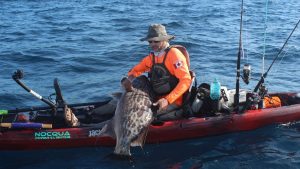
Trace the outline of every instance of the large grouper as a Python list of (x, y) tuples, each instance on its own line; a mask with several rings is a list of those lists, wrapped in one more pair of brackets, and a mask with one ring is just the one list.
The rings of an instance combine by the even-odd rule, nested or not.
[(116, 144), (114, 154), (124, 156), (131, 156), (130, 150), (130, 146), (143, 146), (147, 133), (149, 125), (150, 125), (153, 119), (153, 113), (151, 109), (154, 97), (150, 83), (146, 76), (139, 76), (131, 82), (126, 78), (123, 78), (121, 82), (122, 86), (125, 90), (121, 93), (115, 96), (118, 100), (117, 106), (113, 118), (106, 123), (103, 127), (101, 131), (101, 135), (107, 135), (112, 137), (116, 139)]

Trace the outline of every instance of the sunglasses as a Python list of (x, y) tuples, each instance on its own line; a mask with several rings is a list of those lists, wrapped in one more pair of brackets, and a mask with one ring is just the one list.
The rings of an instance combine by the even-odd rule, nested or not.
[(148, 41), (149, 44), (154, 43), (159, 43), (161, 41)]

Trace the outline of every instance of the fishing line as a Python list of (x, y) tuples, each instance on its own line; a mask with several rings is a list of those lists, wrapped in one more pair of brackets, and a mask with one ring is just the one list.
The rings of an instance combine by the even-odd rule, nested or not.
[[(282, 52), (284, 48), (287, 44), (289, 40), (293, 34), (300, 22), (300, 18), (297, 23), (282, 46), (279, 51), (275, 58), (273, 60), (267, 71), (264, 73), (262, 75), (259, 81), (255, 87), (253, 91), (254, 92), (256, 93), (262, 86), (263, 85), (268, 74), (268, 73)], [(250, 101), (251, 100), (246, 100), (246, 102), (243, 107), (241, 111), (240, 112), (242, 113), (249, 107)], [(235, 99), (234, 105), (236, 106), (239, 102), (239, 98), (236, 97), (240, 95), (236, 94), (240, 91), (236, 90)], [(239, 73), (239, 65), (237, 65), (238, 66), (237, 73), (238, 75)], [(265, 95), (264, 94), (264, 88), (261, 94)], [(237, 76), (237, 83), (239, 82), (238, 79), (239, 80)], [(237, 87), (240, 87), (238, 86), (240, 85), (236, 84)], [(240, 58), (238, 56), (238, 62)], [(242, 0), (242, 4), (243, 4), (243, 0)], [(242, 15), (242, 12), (241, 13)], [(242, 20), (242, 17), (241, 18)]]
[(268, 0), (266, 0), (265, 11), (265, 15), (264, 30), (264, 35), (263, 50), (262, 65), (262, 75), (263, 75), (265, 67), (265, 58), (266, 42), (267, 26), (268, 9)]
[(279, 68), (282, 63), (283, 60), (288, 52), (289, 51), (285, 51), (283, 55), (282, 55), (280, 60), (278, 64), (278, 66), (275, 70), (274, 72), (277, 73)]
[(275, 69), (273, 74), (275, 75), (271, 75), (275, 77), (279, 70), (281, 63), (282, 65), (283, 60), (287, 54), (289, 50), (289, 48), (287, 48), (287, 49), (281, 57), (280, 61), (279, 61), (278, 65)]
[[(278, 67), (281, 65), (283, 60), (288, 52), (289, 52), (289, 48), (287, 48), (287, 49), (281, 58), (280, 63), (279, 61), (279, 66)], [(277, 69), (278, 71), (278, 68)], [(276, 70), (276, 72), (277, 72), (277, 71)]]
[[(244, 28), (246, 35), (245, 39), (246, 47), (248, 43), (249, 45), (248, 40), (248, 32), (247, 30), (248, 26), (247, 21), (246, 17), (247, 19), (247, 14), (245, 10), (245, 9), (243, 9), (244, 11), (242, 12), (246, 13), (244, 16), (245, 19), (244, 20), (245, 24), (244, 24), (246, 28), (245, 30)], [(242, 42), (242, 59), (245, 59), (245, 54), (246, 56), (246, 63), (248, 63), (248, 56), (246, 52), (245, 53), (245, 49), (246, 51), (248, 50), (244, 48), (244, 44)]]
[(285, 42), (279, 51), (276, 57), (273, 61), (269, 68), (268, 69), (266, 73), (270, 71), (271, 68), (279, 56), (282, 52), (284, 48), (287, 44), (287, 43), (292, 35), (299, 24), (300, 20), (299, 18), (299, 20), (294, 28), (287, 39), (286, 40)]
[(260, 80), (257, 84), (254, 90), (254, 92), (257, 92), (260, 86), (264, 83), (264, 79), (267, 77), (268, 73), (274, 64), (275, 62), (278, 58), (286, 45), (290, 38), (293, 34), (300, 22), (300, 18), (297, 23), (294, 27), (293, 29), (286, 40), (283, 45), (279, 51), (277, 55), (273, 60), (267, 71), (262, 75)]

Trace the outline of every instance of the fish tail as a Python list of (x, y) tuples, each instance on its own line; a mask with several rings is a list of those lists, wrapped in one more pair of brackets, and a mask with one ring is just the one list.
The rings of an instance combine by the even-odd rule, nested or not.
[(114, 154), (127, 156), (131, 156), (130, 149), (130, 143), (124, 140), (123, 141), (119, 141), (119, 139), (117, 139), (116, 148), (115, 146)]

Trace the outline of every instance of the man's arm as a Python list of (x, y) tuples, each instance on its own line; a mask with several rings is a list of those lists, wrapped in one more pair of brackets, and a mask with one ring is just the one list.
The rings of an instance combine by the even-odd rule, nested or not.
[(142, 73), (150, 71), (151, 66), (152, 64), (150, 55), (147, 56), (139, 63), (132, 68), (128, 73), (128, 79), (132, 81), (135, 77), (140, 76)]
[(176, 48), (172, 48), (168, 57), (170, 56), (169, 61), (171, 62), (168, 62), (170, 69), (172, 69), (175, 76), (179, 79), (179, 83), (177, 85), (165, 98), (168, 100), (169, 104), (171, 104), (185, 93), (189, 88), (192, 82), (185, 56), (177, 49)]

